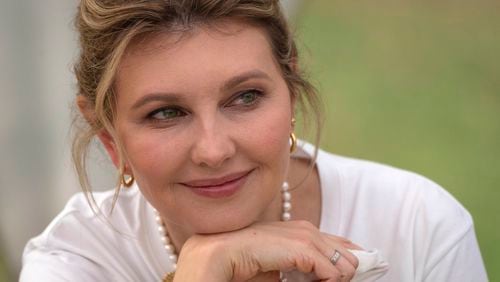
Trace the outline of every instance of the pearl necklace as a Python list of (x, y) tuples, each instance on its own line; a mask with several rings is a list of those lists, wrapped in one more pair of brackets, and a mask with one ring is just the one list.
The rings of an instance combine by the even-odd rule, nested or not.
[[(175, 247), (172, 243), (168, 235), (168, 233), (162, 218), (158, 211), (154, 208), (155, 215), (155, 219), (158, 226), (158, 230), (162, 242), (170, 260), (173, 266), (173, 271), (168, 273), (162, 281), (173, 281), (174, 274), (177, 267), (177, 261), (178, 257), (175, 250)], [(292, 207), (291, 202), (291, 194), (289, 191), (289, 184), (285, 181), (282, 185), (281, 189), (282, 203), (282, 210), (281, 221), (287, 221), (291, 220), (291, 211)], [(283, 277), (283, 273), (280, 272), (280, 282), (287, 282), (286, 278)]]

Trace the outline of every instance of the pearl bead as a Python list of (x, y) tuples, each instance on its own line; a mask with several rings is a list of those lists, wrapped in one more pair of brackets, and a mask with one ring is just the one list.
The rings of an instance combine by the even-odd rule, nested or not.
[(282, 186), (282, 191), (288, 191), (289, 190), (289, 186), (288, 182), (285, 181)]
[(291, 210), (292, 206), (290, 202), (287, 201), (283, 203), (283, 209), (285, 212), (289, 212)]
[(155, 219), (158, 224), (162, 224), (163, 222), (161, 216), (157, 215), (156, 215)]
[(291, 214), (288, 212), (284, 212), (282, 215), (282, 220), (285, 221), (289, 221), (291, 218)]
[(173, 254), (175, 249), (175, 247), (171, 244), (168, 244), (164, 245), (165, 250), (170, 254)]
[(166, 234), (166, 230), (164, 226), (163, 225), (159, 225), (161, 226), (158, 226), (158, 230), (161, 235), (165, 235)]
[(286, 202), (290, 201), (291, 200), (291, 196), (290, 192), (283, 192), (282, 195), (283, 201)]
[(170, 241), (169, 237), (166, 236), (162, 236), (161, 239), (162, 243), (165, 245), (170, 243)]
[(176, 254), (170, 254), (169, 257), (170, 260), (173, 261), (177, 261), (177, 257), (178, 258)]

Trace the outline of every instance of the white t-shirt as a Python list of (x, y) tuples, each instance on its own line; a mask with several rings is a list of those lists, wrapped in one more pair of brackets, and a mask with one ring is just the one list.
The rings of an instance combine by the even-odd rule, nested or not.
[[(326, 232), (346, 237), (367, 249), (377, 249), (389, 264), (389, 270), (379, 281), (488, 281), (477, 243), (470, 214), (449, 194), (433, 182), (416, 174), (375, 163), (342, 157), (320, 151), (317, 159), (322, 195), (322, 205), (320, 229)], [(107, 223), (102, 217), (95, 216), (82, 193), (75, 195), (41, 235), (29, 241), (23, 254), (23, 267), (20, 281), (159, 281), (165, 273), (174, 270), (160, 239), (152, 207), (142, 196), (136, 186), (121, 192), (114, 210)], [(95, 193), (95, 198), (103, 211), (109, 210), (114, 191)], [(312, 153), (312, 146), (305, 145), (306, 152)]]

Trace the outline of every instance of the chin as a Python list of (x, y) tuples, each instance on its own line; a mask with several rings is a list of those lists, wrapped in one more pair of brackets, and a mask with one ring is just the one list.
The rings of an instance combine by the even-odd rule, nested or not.
[(200, 225), (195, 228), (195, 234), (212, 234), (230, 232), (242, 229), (254, 223), (256, 221), (244, 220), (237, 218), (225, 218), (216, 222), (208, 220), (204, 222)]

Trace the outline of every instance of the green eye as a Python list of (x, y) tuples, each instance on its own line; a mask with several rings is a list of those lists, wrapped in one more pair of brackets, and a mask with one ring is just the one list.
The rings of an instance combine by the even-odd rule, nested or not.
[(249, 90), (242, 93), (234, 100), (233, 105), (240, 105), (245, 106), (252, 105), (257, 102), (257, 101), (262, 94), (260, 91), (256, 90)]
[(151, 114), (150, 117), (157, 120), (166, 120), (176, 118), (181, 116), (185, 114), (180, 110), (175, 108), (164, 108), (156, 111)]
[(243, 104), (249, 104), (253, 102), (257, 97), (256, 93), (253, 91), (251, 92), (247, 92), (243, 93), (241, 97), (240, 98)]

